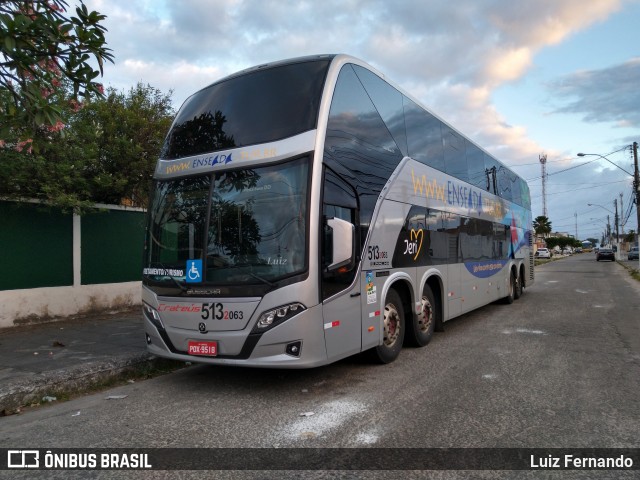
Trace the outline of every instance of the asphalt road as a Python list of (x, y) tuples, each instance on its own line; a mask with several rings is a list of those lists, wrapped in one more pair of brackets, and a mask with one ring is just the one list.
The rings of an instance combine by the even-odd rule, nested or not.
[[(95, 447), (454, 447), (601, 448), (640, 447), (640, 283), (631, 279), (624, 267), (612, 262), (596, 262), (593, 255), (583, 253), (537, 267), (536, 282), (512, 305), (493, 304), (447, 323), (427, 347), (420, 349), (405, 348), (396, 362), (386, 366), (371, 365), (356, 357), (325, 367), (304, 371), (289, 371), (195, 366), (164, 376), (0, 419), (0, 448)], [(637, 478), (637, 472), (620, 472), (537, 472), (476, 472), (468, 476), (460, 472), (432, 472), (430, 478), (547, 478)], [(282, 472), (253, 473), (223, 472), (215, 478), (283, 478)], [(334, 472), (307, 472), (306, 478), (365, 478), (357, 473)], [(388, 472), (369, 472), (366, 478), (396, 478)], [(419, 472), (396, 472), (399, 478), (423, 478)], [(139, 473), (112, 473), (119, 478), (141, 478)], [(145, 472), (145, 478), (164, 478), (157, 472)], [(126, 398), (105, 399), (115, 394)], [(192, 478), (186, 472), (179, 478)], [(298, 472), (289, 478), (301, 478)]]

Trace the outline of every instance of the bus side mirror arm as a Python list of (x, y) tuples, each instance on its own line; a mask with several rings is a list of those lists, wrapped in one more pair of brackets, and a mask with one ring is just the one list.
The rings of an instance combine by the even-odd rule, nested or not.
[(355, 266), (354, 244), (355, 236), (355, 226), (351, 223), (339, 218), (331, 218), (327, 220), (327, 224), (332, 230), (332, 238), (333, 248), (331, 264), (327, 267), (327, 271), (334, 271), (346, 266), (348, 271)]

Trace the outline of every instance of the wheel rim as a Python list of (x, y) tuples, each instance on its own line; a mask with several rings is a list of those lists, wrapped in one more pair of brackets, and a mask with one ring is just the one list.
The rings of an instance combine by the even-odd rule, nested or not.
[(427, 297), (422, 297), (421, 302), (421, 311), (418, 320), (418, 325), (421, 332), (426, 333), (430, 328), (433, 321), (433, 308), (430, 302)]
[(400, 316), (397, 309), (393, 304), (390, 303), (385, 306), (384, 317), (384, 346), (390, 347), (394, 345), (400, 336), (401, 325)]

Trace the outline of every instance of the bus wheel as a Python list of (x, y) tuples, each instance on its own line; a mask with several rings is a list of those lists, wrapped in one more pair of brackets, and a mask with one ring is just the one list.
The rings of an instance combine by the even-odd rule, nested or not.
[(522, 296), (524, 287), (523, 282), (523, 278), (521, 274), (518, 274), (516, 281), (514, 292), (514, 299), (518, 299)]
[(420, 310), (413, 318), (411, 327), (407, 328), (408, 339), (412, 345), (420, 347), (427, 345), (432, 338), (435, 326), (437, 313), (436, 306), (433, 294), (429, 287), (425, 285), (425, 290), (421, 299)]
[(378, 362), (385, 364), (393, 362), (399, 356), (402, 346), (404, 334), (405, 322), (405, 317), (401, 297), (394, 289), (390, 289), (387, 295), (384, 308), (383, 327), (383, 343), (372, 350), (373, 359)]
[(515, 293), (517, 280), (515, 275), (512, 271), (510, 274), (509, 280), (508, 295), (503, 299), (505, 304), (512, 304), (515, 298)]

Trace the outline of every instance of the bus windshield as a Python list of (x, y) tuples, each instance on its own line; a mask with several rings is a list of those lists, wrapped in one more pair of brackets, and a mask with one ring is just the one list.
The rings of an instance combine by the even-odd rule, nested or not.
[(306, 268), (306, 244), (309, 159), (301, 158), (287, 163), (247, 169), (225, 171), (212, 175), (157, 182), (151, 209), (151, 223), (148, 230), (145, 275), (147, 279), (168, 284), (185, 281), (186, 261), (205, 258), (204, 281), (210, 285), (238, 285), (268, 283), (303, 272)]
[(189, 97), (182, 106), (176, 117), (166, 138), (160, 157), (162, 159), (174, 159), (222, 150), (269, 142), (286, 138), (311, 130), (316, 127), (319, 107), (329, 58), (271, 67), (246, 73), (214, 84)]

